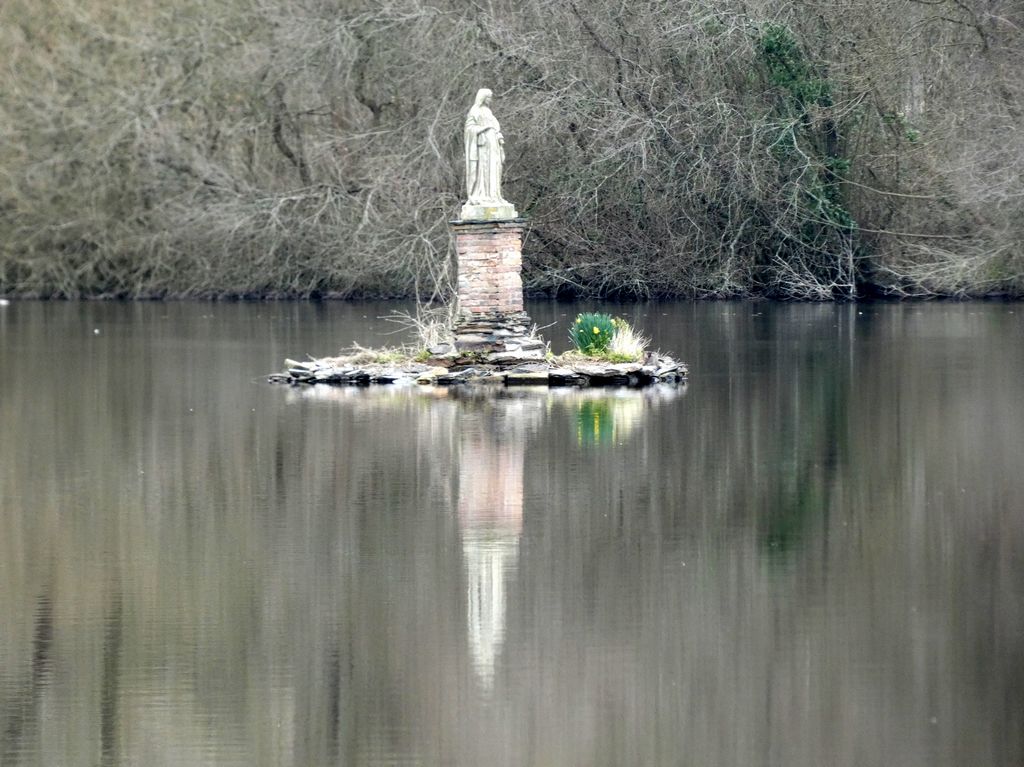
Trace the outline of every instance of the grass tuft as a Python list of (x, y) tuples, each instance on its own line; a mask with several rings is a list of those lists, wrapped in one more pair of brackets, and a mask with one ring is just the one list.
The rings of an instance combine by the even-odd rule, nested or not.
[(615, 325), (615, 333), (608, 348), (609, 352), (616, 355), (628, 357), (630, 361), (637, 361), (641, 360), (650, 342), (648, 338), (636, 331), (626, 320), (617, 317), (613, 321)]
[(399, 364), (416, 359), (419, 350), (408, 346), (373, 348), (364, 347), (356, 343), (351, 347), (342, 350), (338, 357), (334, 358), (335, 362), (341, 364), (359, 365), (374, 364)]

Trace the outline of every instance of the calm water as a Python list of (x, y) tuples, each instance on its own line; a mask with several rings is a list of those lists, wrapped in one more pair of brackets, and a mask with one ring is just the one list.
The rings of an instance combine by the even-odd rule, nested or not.
[[(0, 309), (0, 765), (646, 765), (913, 766), (1022, 765), (1024, 749), (1024, 304), (944, 304), (832, 306), (719, 303), (614, 307), (692, 365), (687, 388), (631, 392), (519, 390), (484, 395), (419, 389), (292, 389), (262, 382), (288, 356), (325, 355), (352, 341), (396, 343), (382, 305), (16, 304)], [(577, 306), (538, 303), (529, 309), (558, 347)]]

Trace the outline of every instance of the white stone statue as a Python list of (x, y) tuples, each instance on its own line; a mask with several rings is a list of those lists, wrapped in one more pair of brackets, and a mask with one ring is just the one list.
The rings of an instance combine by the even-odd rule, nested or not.
[(502, 220), (515, 219), (518, 215), (514, 206), (501, 196), (501, 177), (504, 160), (504, 139), (498, 122), (489, 107), (492, 97), (491, 89), (482, 88), (478, 91), (473, 106), (467, 114), (464, 130), (465, 165), (467, 194), (467, 202), (461, 207), (461, 220)]

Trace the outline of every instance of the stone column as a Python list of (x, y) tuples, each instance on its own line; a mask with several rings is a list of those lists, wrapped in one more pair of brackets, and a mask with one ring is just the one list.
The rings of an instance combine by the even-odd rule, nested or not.
[(455, 326), (456, 348), (460, 351), (505, 352), (516, 353), (543, 349), (543, 342), (528, 338), (532, 322), (524, 310), (521, 270), (522, 262), (522, 236), (525, 224), (521, 218), (512, 220), (472, 221), (459, 220), (451, 222), (457, 257), (458, 313)]

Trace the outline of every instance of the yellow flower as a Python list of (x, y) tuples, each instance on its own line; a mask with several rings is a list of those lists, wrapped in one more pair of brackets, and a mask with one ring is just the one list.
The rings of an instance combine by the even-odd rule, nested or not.
[(600, 330), (599, 327), (596, 326), (593, 328), (593, 332), (595, 335), (600, 334)]
[(579, 316), (576, 320), (576, 324), (581, 324), (582, 321), (580, 317)]

